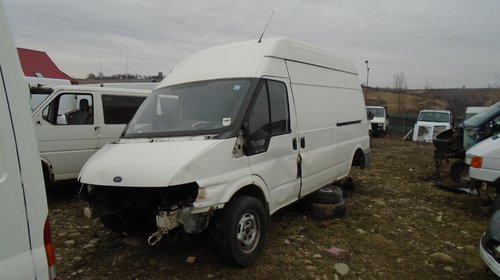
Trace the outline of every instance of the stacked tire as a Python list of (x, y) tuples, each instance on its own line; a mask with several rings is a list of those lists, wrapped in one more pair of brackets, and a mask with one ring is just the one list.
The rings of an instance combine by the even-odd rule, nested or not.
[(343, 196), (343, 191), (339, 186), (331, 185), (327, 185), (312, 194), (304, 200), (306, 213), (314, 218), (319, 219), (330, 219), (343, 218), (346, 214), (346, 203)]

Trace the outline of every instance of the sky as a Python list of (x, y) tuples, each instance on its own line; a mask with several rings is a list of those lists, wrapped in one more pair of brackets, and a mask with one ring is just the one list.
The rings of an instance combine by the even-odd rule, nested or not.
[(408, 88), (456, 88), (460, 87), (477, 88), (500, 86), (500, 0), (410, 0), (250, 0), (23, 0), (3, 0), (17, 47), (46, 51), (63, 72), (77, 78), (84, 78), (90, 73), (98, 74), (101, 70), (105, 75), (124, 73), (147, 75), (167, 74), (187, 55), (209, 47), (245, 40), (258, 40), (271, 14), (272, 18), (263, 38), (286, 37), (311, 44), (352, 59), (359, 73), (360, 83), (367, 84), (367, 59), (369, 69), (368, 86), (393, 87), (395, 73), (405, 73)]

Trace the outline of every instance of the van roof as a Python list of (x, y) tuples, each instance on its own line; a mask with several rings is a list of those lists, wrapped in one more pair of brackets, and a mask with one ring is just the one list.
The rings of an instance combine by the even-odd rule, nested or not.
[(53, 88), (54, 92), (57, 91), (83, 91), (100, 92), (110, 94), (121, 94), (125, 93), (136, 94), (147, 94), (151, 92), (151, 90), (137, 89), (114, 88), (110, 87), (101, 87), (89, 86), (73, 85), (69, 85), (67, 86), (56, 86), (50, 87), (46, 86), (49, 88)]
[(285, 38), (280, 37), (276, 38), (265, 39), (260, 43), (255, 40), (233, 43), (210, 48), (188, 56), (178, 64), (168, 76), (162, 81), (158, 87), (195, 81), (209, 80), (212, 79), (245, 77), (245, 78), (262, 76), (261, 70), (263, 58), (271, 57), (301, 62), (309, 64), (345, 72), (357, 75), (354, 63), (350, 60), (323, 49), (304, 43)]

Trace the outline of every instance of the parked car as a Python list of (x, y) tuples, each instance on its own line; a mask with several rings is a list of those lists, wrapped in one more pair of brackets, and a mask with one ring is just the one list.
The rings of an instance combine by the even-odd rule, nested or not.
[(43, 280), (56, 278), (55, 254), (52, 242), (48, 216), (48, 210), (42, 174), (29, 105), (28, 95), (28, 86), (22, 72), (17, 53), (8, 25), (2, 0), (0, 1), (0, 149), (0, 279), (34, 279)]
[(386, 129), (389, 124), (389, 117), (386, 112), (386, 108), (382, 106), (366, 106), (367, 112), (368, 113), (370, 113), (374, 116), (371, 120), (371, 124), (372, 134), (374, 137), (387, 134), (386, 133)]
[(34, 109), (32, 114), (39, 146), (45, 181), (47, 185), (61, 180), (76, 179), (85, 162), (99, 149), (108, 143), (117, 140), (126, 125), (150, 92), (149, 90), (133, 90), (127, 89), (78, 86), (61, 86), (50, 89), (32, 91), (31, 98)]
[(147, 241), (151, 244), (157, 243), (163, 235), (179, 229), (189, 233), (198, 233), (211, 226), (222, 253), (237, 264), (243, 266), (253, 263), (259, 254), (266, 238), (271, 214), (330, 183), (348, 176), (351, 166), (365, 166), (369, 160), (370, 152), (366, 109), (356, 70), (352, 62), (329, 52), (306, 44), (283, 38), (249, 41), (210, 48), (185, 58), (161, 83), (150, 95), (137, 112), (118, 141), (107, 145), (96, 153), (86, 164), (80, 174), (79, 179), (82, 184), (81, 197), (88, 205), (84, 212), (89, 217), (99, 217), (108, 228), (117, 231), (152, 228), (153, 233)]
[(483, 235), (480, 240), (480, 254), (483, 260), (488, 267), (500, 278), (500, 265), (498, 256), (500, 253), (500, 210), (495, 211), (490, 220), (490, 222), (486, 231)]
[(416, 124), (414, 125), (413, 134), (412, 140), (422, 142), (432, 142), (433, 138), (438, 134), (448, 129), (452, 128), (452, 115), (450, 111), (444, 110), (421, 110), (419, 113)]

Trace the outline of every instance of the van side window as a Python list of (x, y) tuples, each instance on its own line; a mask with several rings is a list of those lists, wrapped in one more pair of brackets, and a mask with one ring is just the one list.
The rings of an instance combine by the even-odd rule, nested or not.
[(284, 83), (276, 81), (265, 80), (262, 84), (255, 101), (248, 120), (248, 131), (250, 143), (250, 154), (255, 154), (265, 151), (271, 136), (286, 134), (291, 132), (290, 125), (290, 117), (286, 87)]
[(93, 124), (94, 122), (93, 102), (92, 95), (86, 94), (65, 93), (58, 96), (46, 107), (44, 109), (42, 113), (43, 118), (48, 122), (55, 125), (84, 125)]
[(269, 127), (270, 120), (268, 96), (267, 92), (267, 88), (265, 84), (264, 84), (261, 89), (255, 102), (250, 115), (248, 131), (250, 139), (251, 145), (254, 147), (260, 147), (265, 145), (269, 135), (270, 135), (270, 125)]
[(102, 95), (102, 99), (104, 120), (104, 124), (127, 124), (131, 119), (146, 97), (138, 96), (124, 96), (106, 95)]
[(267, 80), (268, 89), (270, 105), (271, 109), (271, 130), (273, 135), (278, 135), (287, 133), (291, 132), (290, 127), (290, 122), (288, 102), (287, 93), (285, 84), (281, 82)]

